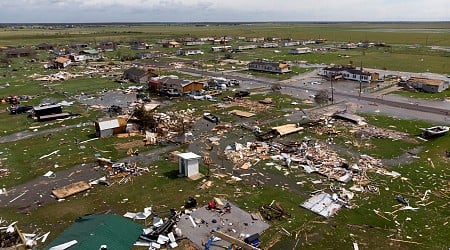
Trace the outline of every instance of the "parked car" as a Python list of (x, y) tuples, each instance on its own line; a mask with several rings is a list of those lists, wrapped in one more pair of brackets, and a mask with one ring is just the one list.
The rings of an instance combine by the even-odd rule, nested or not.
[(28, 111), (33, 109), (33, 106), (16, 106), (18, 107), (14, 107), (10, 108), (10, 114), (19, 114), (23, 113), (28, 112)]
[(249, 94), (251, 93), (247, 90), (240, 90), (240, 91), (235, 93), (235, 97), (241, 98), (247, 96), (251, 95)]

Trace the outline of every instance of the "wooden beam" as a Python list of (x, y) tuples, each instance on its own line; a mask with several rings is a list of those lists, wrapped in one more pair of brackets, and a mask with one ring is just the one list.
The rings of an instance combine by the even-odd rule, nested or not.
[(243, 249), (244, 250), (254, 250), (259, 249), (248, 244), (243, 241), (226, 234), (222, 232), (218, 231), (212, 231), (212, 234), (216, 237), (218, 237), (225, 241), (226, 241), (235, 245)]

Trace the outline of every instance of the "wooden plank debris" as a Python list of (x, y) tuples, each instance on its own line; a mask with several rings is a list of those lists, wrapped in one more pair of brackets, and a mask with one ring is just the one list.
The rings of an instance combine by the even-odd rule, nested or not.
[(82, 192), (91, 188), (91, 186), (90, 184), (85, 182), (86, 181), (81, 181), (74, 183), (52, 190), (52, 194), (59, 199), (62, 199), (68, 197), (77, 193)]
[(293, 133), (298, 132), (304, 129), (302, 128), (304, 127), (297, 126), (297, 124), (287, 124), (279, 126), (275, 127), (272, 127), (272, 130), (278, 131), (276, 132), (281, 136), (282, 136)]
[(235, 238), (222, 232), (218, 231), (213, 231), (212, 233), (213, 235), (222, 239), (239, 247), (245, 250), (250, 250), (259, 249), (249, 245), (241, 240)]
[(238, 116), (248, 118), (256, 115), (255, 114), (255, 113), (248, 112), (240, 110), (233, 110), (229, 112)]

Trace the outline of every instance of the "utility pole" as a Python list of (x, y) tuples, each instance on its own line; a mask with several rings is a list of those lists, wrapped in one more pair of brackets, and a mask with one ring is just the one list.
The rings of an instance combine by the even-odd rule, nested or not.
[(334, 95), (333, 80), (334, 74), (330, 74), (330, 78), (331, 92), (331, 99), (333, 105), (334, 103)]
[(362, 62), (361, 60), (361, 64), (360, 71), (361, 71), (359, 79), (359, 97), (361, 97), (362, 87), (362, 77), (363, 73)]

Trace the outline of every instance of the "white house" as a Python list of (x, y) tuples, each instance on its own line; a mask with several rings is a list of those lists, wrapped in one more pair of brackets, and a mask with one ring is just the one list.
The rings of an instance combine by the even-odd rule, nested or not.
[(113, 118), (115, 119), (111, 119), (95, 121), (94, 124), (96, 131), (96, 136), (99, 137), (105, 137), (112, 136), (112, 135), (126, 132), (126, 120), (123, 118)]
[(284, 42), (283, 41), (282, 46), (287, 47), (292, 46), (296, 46), (300, 45), (300, 42), (298, 41), (286, 41), (288, 42)]
[(245, 39), (247, 40), (245, 41), (250, 42), (264, 42), (265, 38), (263, 37), (249, 37)]
[(204, 45), (205, 43), (205, 41), (185, 41), (184, 44), (186, 46), (195, 46)]
[(214, 52), (226, 52), (231, 50), (232, 48), (232, 46), (213, 46), (212, 48), (211, 46), (211, 51)]
[(370, 83), (370, 82), (378, 80), (379, 76), (379, 74), (375, 72), (368, 72), (361, 69), (357, 69), (354, 67), (339, 67), (335, 66), (331, 67), (327, 67), (322, 69), (318, 74), (328, 78), (331, 77), (341, 77), (348, 80), (358, 81)]
[(257, 45), (241, 45), (237, 47), (238, 52), (239, 51), (252, 49), (256, 49), (257, 47)]
[(179, 158), (179, 172), (181, 176), (191, 177), (197, 175), (199, 172), (199, 159), (202, 157), (192, 152), (189, 152), (185, 153), (181, 153), (177, 155)]
[(259, 46), (261, 48), (277, 48), (279, 46), (278, 43), (265, 43)]
[(177, 55), (187, 56), (188, 55), (192, 55), (203, 54), (203, 51), (197, 48), (190, 48), (184, 49), (182, 48), (177, 51)]
[(303, 47), (301, 48), (295, 48), (290, 50), (290, 54), (302, 54), (311, 53), (312, 51), (312, 49), (307, 47)]

